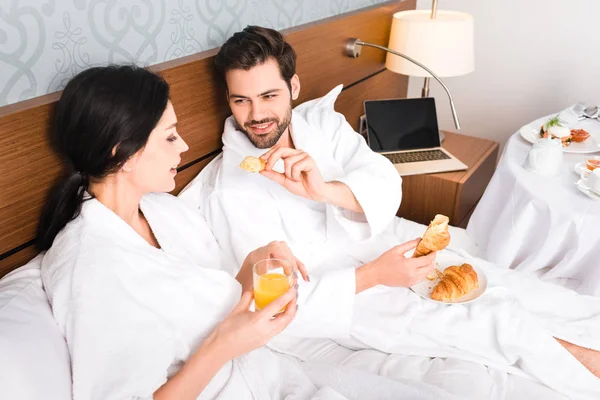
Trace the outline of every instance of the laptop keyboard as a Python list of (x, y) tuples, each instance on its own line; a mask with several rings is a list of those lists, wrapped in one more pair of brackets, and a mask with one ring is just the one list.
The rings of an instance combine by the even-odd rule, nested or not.
[(401, 153), (397, 153), (381, 154), (388, 158), (392, 163), (396, 164), (438, 160), (451, 159), (447, 154), (440, 150), (428, 150), (426, 151), (420, 151)]

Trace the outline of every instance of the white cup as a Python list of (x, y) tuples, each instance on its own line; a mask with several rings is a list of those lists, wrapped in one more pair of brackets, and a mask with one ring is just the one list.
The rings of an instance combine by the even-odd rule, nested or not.
[(561, 172), (563, 158), (562, 143), (558, 140), (544, 138), (536, 141), (530, 150), (525, 164), (525, 168), (531, 171), (544, 176), (554, 176)]
[(591, 172), (588, 176), (587, 179), (587, 183), (589, 188), (596, 193), (600, 195), (600, 168), (597, 168)]

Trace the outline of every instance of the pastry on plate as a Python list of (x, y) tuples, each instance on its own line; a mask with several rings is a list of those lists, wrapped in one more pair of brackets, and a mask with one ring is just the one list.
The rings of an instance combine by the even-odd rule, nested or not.
[(466, 263), (459, 266), (451, 266), (443, 270), (441, 279), (433, 289), (430, 296), (432, 300), (445, 301), (452, 301), (471, 292), (479, 287), (478, 277), (476, 272), (471, 265)]
[(266, 167), (266, 161), (263, 160), (259, 158), (251, 156), (248, 156), (244, 158), (240, 164), (240, 168), (248, 172), (254, 172), (252, 173), (263, 171)]

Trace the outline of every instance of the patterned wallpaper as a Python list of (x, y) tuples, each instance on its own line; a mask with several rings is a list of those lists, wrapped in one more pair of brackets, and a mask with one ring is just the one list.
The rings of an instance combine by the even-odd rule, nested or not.
[(379, 3), (385, 0), (0, 0), (0, 106), (61, 90), (73, 75), (91, 66), (109, 63), (133, 62), (142, 65), (151, 65), (220, 46), (232, 34), (250, 24), (262, 25), (279, 30)]

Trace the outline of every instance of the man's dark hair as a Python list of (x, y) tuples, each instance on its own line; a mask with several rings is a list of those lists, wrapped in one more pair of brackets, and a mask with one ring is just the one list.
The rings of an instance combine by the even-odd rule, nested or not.
[(284, 39), (283, 35), (277, 31), (272, 29), (256, 26), (248, 26), (242, 31), (236, 33), (226, 41), (217, 54), (214, 62), (216, 75), (221, 84), (227, 89), (225, 77), (226, 72), (230, 70), (239, 69), (248, 70), (267, 61), (271, 58), (275, 59), (279, 67), (280, 73), (282, 78), (286, 83), (291, 92), (291, 80), (296, 72), (296, 55), (293, 49)]

